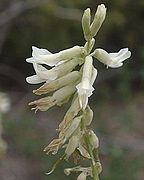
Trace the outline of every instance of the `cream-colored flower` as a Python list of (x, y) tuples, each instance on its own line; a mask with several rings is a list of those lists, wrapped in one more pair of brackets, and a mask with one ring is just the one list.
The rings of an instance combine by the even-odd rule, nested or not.
[(91, 124), (93, 117), (93, 111), (92, 110), (88, 105), (85, 111), (84, 117), (83, 118), (85, 126), (89, 126)]
[(60, 135), (60, 137), (63, 136), (65, 140), (69, 139), (73, 134), (74, 136), (74, 134), (78, 129), (79, 125), (80, 127), (80, 121), (81, 123), (82, 116), (77, 116), (79, 117), (76, 117), (72, 120), (71, 124), (70, 122), (69, 124), (65, 129), (61, 130)]
[(76, 58), (72, 59), (56, 66), (49, 70), (44, 67), (41, 65), (37, 63), (33, 63), (34, 69), (36, 73), (35, 75), (30, 76), (26, 78), (26, 81), (31, 84), (35, 84), (43, 82), (50, 82), (67, 74), (73, 70), (77, 65), (82, 63), (82, 59), (79, 59)]
[(59, 124), (59, 129), (57, 130), (62, 131), (68, 127), (76, 116), (77, 116), (81, 108), (80, 107), (78, 97), (76, 97), (74, 101), (72, 103), (65, 116), (64, 117), (63, 121)]
[(79, 144), (79, 136), (75, 135), (76, 136), (72, 136), (69, 141), (66, 149), (65, 152), (67, 155), (67, 157), (70, 157), (71, 155), (75, 150), (78, 146)]
[(73, 71), (69, 73), (64, 76), (61, 77), (57, 79), (50, 82), (47, 82), (37, 89), (32, 91), (34, 92), (33, 93), (37, 94), (38, 95), (46, 94), (56, 90), (65, 86), (69, 84), (74, 83), (77, 81), (79, 81), (80, 77), (81, 77), (81, 73), (77, 71)]
[[(25, 61), (29, 62), (33, 61), (31, 62), (36, 63), (37, 59), (38, 61), (42, 55), (48, 55), (53, 54), (51, 52), (45, 49), (40, 48), (33, 46), (32, 47), (32, 57), (30, 58), (25, 59), (27, 60)], [(49, 66), (52, 66), (56, 64), (51, 63), (53, 64), (49, 64)]]
[(83, 69), (83, 73), (81, 82), (76, 86), (78, 92), (80, 107), (83, 109), (85, 109), (87, 105), (88, 101), (88, 97), (90, 97), (91, 96), (94, 89), (92, 85), (93, 85), (93, 83), (96, 78), (97, 74), (97, 70), (93, 68), (92, 61), (93, 63), (93, 60), (91, 56), (87, 56), (85, 59), (85, 61)]
[(98, 6), (97, 9), (94, 19), (90, 27), (91, 32), (91, 36), (94, 37), (96, 35), (100, 28), (105, 18), (106, 14), (106, 9), (104, 4), (102, 4)]
[(114, 53), (109, 53), (102, 49), (97, 49), (94, 51), (93, 56), (98, 59), (98, 60), (106, 65), (108, 66), (106, 67), (116, 68), (121, 67), (123, 65), (123, 61), (127, 59), (131, 56), (131, 52), (127, 49), (129, 48), (124, 48), (119, 51), (120, 52)]
[(37, 110), (44, 111), (48, 110), (51, 107), (55, 105), (56, 105), (60, 106), (68, 101), (71, 96), (76, 90), (75, 85), (73, 84), (66, 86), (60, 89), (55, 92), (54, 92), (52, 96), (45, 97), (38, 100), (36, 100), (32, 102), (29, 103), (30, 106), (35, 106), (35, 107), (31, 109), (37, 111)]
[(54, 155), (58, 152), (59, 148), (63, 145), (63, 139), (59, 139), (61, 138), (57, 139), (54, 139), (48, 146), (44, 148), (44, 150), (47, 154), (52, 153)]
[[(33, 51), (33, 54), (36, 55), (32, 57), (34, 58), (29, 58), (25, 60), (30, 63), (34, 63), (45, 64), (50, 66), (54, 66), (58, 64), (62, 61), (62, 63), (65, 61), (69, 60), (76, 57), (78, 58), (85, 54), (85, 51), (83, 47), (78, 46), (74, 46), (74, 47), (64, 50), (63, 50), (59, 52), (54, 54), (50, 53), (45, 53), (45, 50), (41, 49), (43, 50), (36, 49), (36, 53), (35, 51), (35, 47)], [(43, 53), (38, 53), (41, 52)]]

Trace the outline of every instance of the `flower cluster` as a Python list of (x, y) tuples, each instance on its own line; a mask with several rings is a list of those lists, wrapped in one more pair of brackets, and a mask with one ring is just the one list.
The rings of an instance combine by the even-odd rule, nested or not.
[[(59, 160), (68, 159), (71, 155), (77, 164), (79, 158), (91, 160), (91, 167), (84, 167), (78, 166), (74, 168), (69, 168), (64, 171), (67, 176), (72, 172), (81, 172), (77, 179), (80, 180), (85, 180), (87, 176), (91, 176), (94, 180), (98, 179), (98, 176), (101, 171), (101, 166), (99, 162), (99, 159), (95, 159), (94, 154), (97, 150), (99, 145), (98, 139), (96, 135), (89, 127), (93, 118), (93, 112), (88, 104), (88, 99), (92, 94), (94, 90), (93, 84), (97, 76), (97, 69), (93, 65), (93, 58), (95, 58), (107, 66), (113, 68), (117, 68), (123, 65), (123, 61), (131, 56), (131, 52), (126, 48), (122, 49), (117, 53), (109, 53), (102, 49), (98, 48), (91, 52), (95, 43), (95, 39), (94, 38), (98, 32), (105, 18), (106, 14), (106, 9), (104, 3), (98, 6), (96, 13), (92, 22), (91, 21), (91, 13), (89, 8), (85, 10), (82, 19), (82, 25), (84, 36), (86, 42), (84, 46), (75, 46), (71, 48), (53, 54), (47, 50), (38, 48), (33, 46), (32, 49), (32, 57), (25, 60), (32, 64), (35, 71), (35, 75), (30, 76), (26, 78), (26, 81), (31, 84), (45, 83), (37, 89), (32, 91), (37, 95), (45, 95), (47, 96), (29, 103), (33, 110), (45, 111), (55, 105), (60, 106), (68, 102), (71, 98), (71, 105), (60, 124), (58, 129), (59, 133), (58, 138), (53, 140), (44, 150), (47, 154), (51, 153), (56, 154), (60, 148), (65, 148), (64, 156)], [(49, 70), (44, 65), (51, 67)], [(55, 169), (56, 165), (55, 164), (51, 172)]]

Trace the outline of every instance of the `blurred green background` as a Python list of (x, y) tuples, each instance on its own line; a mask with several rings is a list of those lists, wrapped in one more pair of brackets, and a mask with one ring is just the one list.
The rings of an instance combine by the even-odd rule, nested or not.
[(143, 90), (144, 86), (144, 23), (143, 19), (144, 15), (144, 0), (67, 0), (0, 0), (0, 91), (7, 93), (11, 100), (11, 110), (3, 116), (3, 139), (7, 142), (8, 146), (7, 153), (0, 160), (0, 180), (44, 180), (48, 179), (55, 180), (59, 178), (72, 180), (77, 179), (75, 175), (67, 177), (63, 174), (63, 168), (72, 166), (71, 162), (62, 164), (50, 177), (43, 174), (50, 169), (57, 157), (47, 156), (43, 153), (43, 149), (57, 134), (55, 130), (69, 106), (68, 104), (61, 108), (54, 107), (47, 112), (34, 114), (27, 105), (28, 102), (38, 97), (32, 95), (32, 90), (38, 86), (26, 84), (25, 77), (34, 74), (32, 66), (24, 61), (26, 58), (31, 56), (31, 46), (34, 45), (42, 48), (46, 48), (52, 52), (56, 52), (76, 45), (84, 45), (84, 40), (81, 25), (81, 19), (84, 9), (91, 7), (93, 16), (98, 4), (104, 3), (107, 8), (107, 16), (105, 21), (96, 38), (96, 47), (103, 48), (110, 52), (113, 52), (128, 46), (132, 53), (132, 57), (125, 62), (123, 67), (118, 69), (106, 69), (105, 66), (95, 61), (95, 65), (99, 72), (95, 85), (95, 91), (90, 100), (91, 107), (94, 111), (94, 119), (92, 127), (99, 137), (100, 143), (100, 157), (103, 167), (103, 171), (101, 175), (102, 180), (144, 180), (144, 133), (143, 129), (144, 125), (144, 94)]

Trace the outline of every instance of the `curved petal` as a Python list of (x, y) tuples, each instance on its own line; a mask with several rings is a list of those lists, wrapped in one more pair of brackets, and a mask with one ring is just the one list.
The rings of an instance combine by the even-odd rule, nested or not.
[(41, 55), (45, 55), (52, 54), (52, 53), (45, 49), (34, 47), (36, 46), (32, 46), (32, 55), (34, 58), (38, 58), (40, 54)]
[(119, 52), (114, 53), (110, 53), (108, 54), (112, 57), (116, 57), (120, 56), (124, 54), (128, 51), (128, 48), (122, 48), (124, 49), (119, 50)]
[(117, 68), (122, 66), (124, 64), (122, 63), (118, 63), (114, 64), (110, 64), (109, 67), (113, 68)]
[(26, 81), (30, 84), (36, 84), (41, 83), (46, 81), (38, 77), (38, 75), (32, 75), (34, 76), (30, 76), (26, 78)]

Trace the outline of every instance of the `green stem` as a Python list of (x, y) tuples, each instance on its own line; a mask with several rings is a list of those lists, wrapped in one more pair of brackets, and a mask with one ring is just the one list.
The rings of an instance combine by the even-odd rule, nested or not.
[(98, 171), (97, 169), (95, 160), (93, 152), (90, 144), (89, 137), (88, 133), (86, 132), (85, 136), (84, 134), (84, 138), (87, 148), (88, 152), (91, 158), (91, 164), (93, 179), (95, 180), (99, 180)]
[[(84, 136), (84, 140), (87, 148), (87, 150), (89, 154), (91, 159), (90, 158), (91, 162), (91, 166), (92, 170), (93, 180), (99, 180), (98, 171), (96, 165), (95, 159), (92, 148), (90, 143), (88, 131), (85, 125), (84, 120), (85, 119), (82, 119), (81, 124), (81, 129), (85, 132)], [(83, 113), (85, 113), (84, 111)]]
[(90, 41), (87, 41), (87, 52), (89, 55), (90, 51), (89, 53), (90, 49)]

